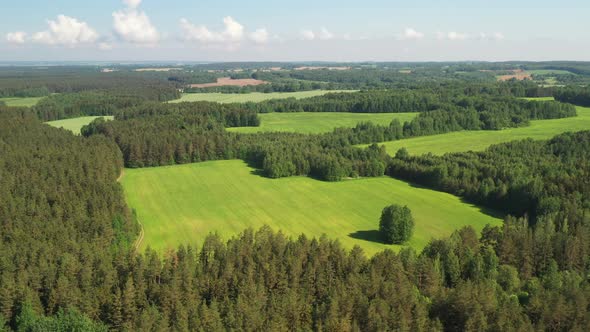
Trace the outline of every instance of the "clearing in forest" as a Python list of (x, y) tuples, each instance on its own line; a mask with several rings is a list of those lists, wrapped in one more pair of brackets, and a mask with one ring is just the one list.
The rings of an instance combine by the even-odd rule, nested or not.
[(572, 132), (586, 130), (590, 130), (590, 108), (577, 107), (578, 116), (569, 118), (531, 121), (530, 126), (517, 128), (512, 128), (496, 131), (468, 131), (454, 132), (437, 135), (419, 137), (386, 142), (379, 145), (385, 145), (388, 153), (393, 155), (404, 146), (410, 154), (419, 154), (432, 153), (438, 155), (451, 152), (479, 151), (484, 150), (491, 145), (529, 138), (540, 140), (544, 139), (548, 139), (565, 132), (571, 131)]
[(343, 127), (350, 128), (355, 126), (361, 122), (370, 122), (381, 125), (389, 125), (393, 119), (398, 119), (402, 124), (406, 121), (410, 121), (419, 113), (351, 113), (329, 112), (302, 112), (282, 113), (275, 112), (259, 114), (261, 122), (259, 127), (246, 127), (228, 128), (228, 131), (233, 131), (242, 133), (275, 132), (321, 133), (330, 132), (335, 128)]
[(386, 248), (399, 249), (394, 245), (385, 245), (378, 241), (376, 233), (382, 208), (393, 203), (410, 206), (416, 223), (414, 235), (408, 244), (418, 249), (424, 247), (431, 238), (441, 238), (466, 225), (470, 225), (479, 231), (487, 224), (500, 225), (501, 220), (484, 213), (478, 207), (463, 202), (456, 196), (419, 187), (387, 177), (354, 179), (337, 182), (324, 182), (305, 177), (293, 177), (277, 179), (269, 179), (256, 174), (256, 170), (249, 167), (242, 161), (230, 160), (140, 169), (127, 169), (122, 181), (128, 205), (135, 210), (144, 228), (144, 238), (140, 248), (151, 247), (159, 251), (175, 248), (180, 244), (202, 245), (207, 233), (216, 232), (226, 240), (249, 227), (256, 229), (266, 224), (295, 238), (303, 233), (310, 237), (318, 237), (324, 234), (340, 241), (347, 249), (359, 244), (369, 255)]
[(170, 101), (171, 103), (186, 102), (206, 101), (224, 103), (261, 102), (266, 100), (275, 99), (295, 98), (298, 99), (307, 98), (324, 95), (328, 93), (351, 92), (355, 92), (359, 90), (312, 90), (310, 91), (288, 92), (282, 92), (262, 93), (258, 92), (238, 94), (230, 93), (184, 93), (180, 99)]
[(80, 117), (61, 120), (46, 122), (46, 124), (59, 128), (63, 128), (71, 131), (75, 134), (79, 135), (82, 127), (90, 123), (96, 119), (102, 117), (106, 120), (111, 120), (115, 117), (111, 116), (87, 116), (83, 117)]

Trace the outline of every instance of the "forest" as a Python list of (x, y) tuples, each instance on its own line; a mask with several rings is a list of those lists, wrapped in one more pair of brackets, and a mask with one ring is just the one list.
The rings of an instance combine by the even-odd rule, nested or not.
[[(130, 68), (105, 75), (90, 67), (50, 67), (42, 71), (24, 68), (0, 69), (0, 96), (47, 96), (32, 108), (0, 106), (0, 330), (31, 331), (225, 331), (229, 330), (316, 331), (590, 331), (590, 131), (562, 134), (546, 141), (523, 140), (493, 146), (484, 151), (433, 155), (410, 155), (402, 148), (393, 157), (375, 143), (463, 130), (498, 130), (529, 125), (530, 121), (576, 116), (575, 105), (588, 105), (587, 87), (541, 87), (531, 82), (494, 82), (493, 75), (479, 70), (510, 70), (517, 66), (572, 68), (583, 76), (585, 65), (576, 63), (534, 64), (519, 63), (421, 64), (413, 78), (398, 71), (411, 65), (382, 63), (356, 71), (293, 70), (280, 79), (318, 80), (340, 84), (363, 91), (345, 94), (329, 94), (304, 100), (277, 100), (258, 104), (164, 103), (178, 97), (182, 82), (169, 79), (174, 73), (139, 73)], [(181, 246), (163, 252), (135, 249), (140, 230), (136, 213), (125, 202), (122, 186), (117, 182), (125, 167), (138, 168), (221, 159), (242, 159), (270, 178), (304, 175), (327, 181), (386, 175), (455, 195), (505, 216), (503, 226), (486, 226), (480, 234), (470, 227), (458, 229), (449, 237), (433, 239), (422, 249), (385, 250), (370, 257), (359, 247), (348, 249), (329, 237), (288, 237), (274, 228), (246, 229), (228, 239), (211, 233), (199, 247)], [(385, 127), (368, 122), (322, 134), (268, 133), (242, 134), (226, 131), (230, 127), (260, 125), (259, 113), (268, 112), (420, 112), (414, 120), (404, 123), (395, 120)], [(81, 137), (42, 122), (88, 115), (115, 115), (114, 121), (98, 119), (82, 129)], [(519, 97), (554, 95), (556, 102), (527, 101)], [(229, 63), (190, 66), (210, 70), (234, 68)], [(253, 63), (242, 65), (255, 71), (270, 64)], [(266, 79), (286, 74), (261, 72), (259, 78)], [(364, 149), (356, 144), (372, 144)]]

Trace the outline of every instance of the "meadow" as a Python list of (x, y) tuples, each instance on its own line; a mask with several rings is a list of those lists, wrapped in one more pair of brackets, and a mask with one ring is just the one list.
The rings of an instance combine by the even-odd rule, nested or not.
[(84, 116), (86, 117), (81, 117), (54, 121), (46, 122), (46, 124), (50, 125), (57, 128), (63, 128), (71, 131), (75, 134), (80, 134), (80, 131), (83, 126), (88, 124), (97, 118), (103, 117), (107, 120), (111, 120), (115, 117), (111, 116)]
[(432, 153), (436, 155), (453, 152), (476, 151), (484, 150), (491, 145), (502, 143), (514, 140), (519, 140), (529, 138), (539, 140), (544, 139), (548, 139), (559, 134), (570, 131), (574, 131), (590, 130), (590, 108), (577, 107), (578, 116), (569, 118), (545, 120), (532, 120), (530, 126), (518, 128), (513, 128), (496, 131), (468, 131), (454, 132), (438, 135), (426, 136), (387, 142), (380, 144), (385, 146), (389, 154), (394, 155), (400, 148), (406, 148), (410, 154), (419, 154)]
[(256, 127), (246, 127), (228, 128), (228, 130), (243, 133), (270, 132), (274, 131), (308, 133), (320, 133), (329, 132), (338, 127), (353, 127), (360, 122), (365, 122), (369, 121), (381, 125), (388, 125), (394, 119), (398, 119), (402, 124), (406, 121), (410, 121), (419, 113), (340, 113), (336, 112), (316, 113), (297, 112), (293, 113), (275, 113), (258, 114), (261, 120), (260, 126)]
[(18, 97), (8, 97), (4, 98), (0, 98), (0, 102), (4, 102), (7, 106), (22, 107), (31, 107), (37, 104), (40, 100), (44, 98), (45, 97), (26, 97), (22, 98)]
[(249, 227), (256, 229), (265, 225), (294, 237), (303, 233), (310, 237), (325, 234), (340, 241), (347, 249), (359, 244), (369, 255), (386, 248), (398, 249), (400, 247), (378, 243), (376, 232), (381, 211), (387, 205), (394, 203), (410, 206), (416, 222), (414, 235), (408, 244), (417, 249), (424, 247), (430, 239), (447, 236), (454, 230), (469, 224), (479, 231), (487, 224), (499, 225), (501, 220), (484, 213), (477, 207), (463, 202), (458, 197), (448, 194), (414, 186), (408, 183), (387, 177), (354, 179), (340, 182), (324, 182), (305, 177), (295, 177), (271, 179), (260, 176), (242, 161), (231, 160), (152, 168), (126, 169), (122, 181), (128, 205), (135, 210), (144, 230), (144, 237), (139, 248), (149, 247), (163, 252), (180, 244), (200, 245), (207, 234), (217, 231), (225, 240)]
[(312, 91), (284, 92), (261, 93), (257, 92), (240, 94), (222, 93), (184, 93), (180, 99), (170, 101), (171, 103), (205, 101), (225, 103), (259, 102), (272, 99), (277, 99), (294, 98), (299, 99), (320, 96), (328, 93), (343, 92), (353, 92), (357, 90), (313, 90)]

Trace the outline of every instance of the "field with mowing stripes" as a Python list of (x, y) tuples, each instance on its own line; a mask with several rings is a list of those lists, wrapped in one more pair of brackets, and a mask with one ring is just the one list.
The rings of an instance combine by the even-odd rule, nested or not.
[(392, 120), (396, 118), (402, 123), (406, 121), (410, 121), (419, 113), (338, 113), (334, 112), (316, 113), (297, 112), (295, 113), (273, 113), (259, 114), (261, 121), (260, 127), (249, 127), (227, 128), (230, 131), (249, 133), (279, 131), (288, 132), (311, 133), (316, 133), (329, 132), (338, 127), (353, 127), (360, 122), (365, 122), (369, 121), (381, 125), (388, 125)]
[(140, 248), (151, 247), (160, 251), (182, 244), (200, 245), (209, 232), (218, 232), (225, 240), (247, 227), (259, 228), (264, 224), (295, 237), (302, 233), (312, 237), (324, 234), (337, 239), (349, 249), (358, 244), (369, 254), (388, 248), (398, 249), (375, 241), (380, 213), (385, 206), (394, 203), (410, 206), (416, 221), (415, 233), (409, 244), (418, 249), (423, 247), (429, 239), (447, 236), (454, 230), (468, 224), (479, 230), (487, 223), (499, 225), (501, 220), (481, 212), (478, 207), (464, 203), (457, 197), (448, 194), (413, 186), (405, 182), (386, 177), (358, 179), (339, 182), (324, 182), (305, 177), (294, 177), (278, 179), (265, 178), (255, 174), (254, 170), (241, 161), (233, 160), (200, 163), (156, 168), (126, 169), (122, 182), (129, 207), (136, 210), (139, 221), (143, 224), (145, 236)]
[(578, 116), (569, 118), (546, 120), (539, 120), (531, 121), (531, 125), (527, 127), (506, 129), (498, 131), (469, 131), (455, 132), (438, 135), (420, 137), (382, 143), (384, 144), (389, 154), (395, 154), (400, 148), (405, 147), (410, 154), (420, 154), (431, 153), (439, 155), (450, 152), (479, 151), (483, 150), (491, 145), (516, 140), (529, 138), (536, 139), (548, 139), (563, 132), (589, 130), (590, 128), (590, 108), (577, 107)]
[(206, 101), (224, 103), (234, 103), (255, 102), (259, 102), (272, 99), (277, 99), (294, 98), (299, 99), (320, 96), (328, 93), (345, 92), (355, 92), (355, 90), (314, 90), (310, 91), (288, 92), (259, 93), (257, 92), (240, 94), (222, 93), (184, 93), (181, 98), (176, 100), (170, 101), (171, 103), (186, 102)]

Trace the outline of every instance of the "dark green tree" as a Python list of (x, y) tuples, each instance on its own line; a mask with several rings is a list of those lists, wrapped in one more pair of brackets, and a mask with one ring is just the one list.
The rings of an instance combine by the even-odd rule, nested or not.
[(407, 206), (391, 205), (383, 209), (381, 217), (379, 230), (382, 237), (387, 244), (400, 244), (406, 242), (412, 236), (414, 227), (414, 221), (410, 210)]

